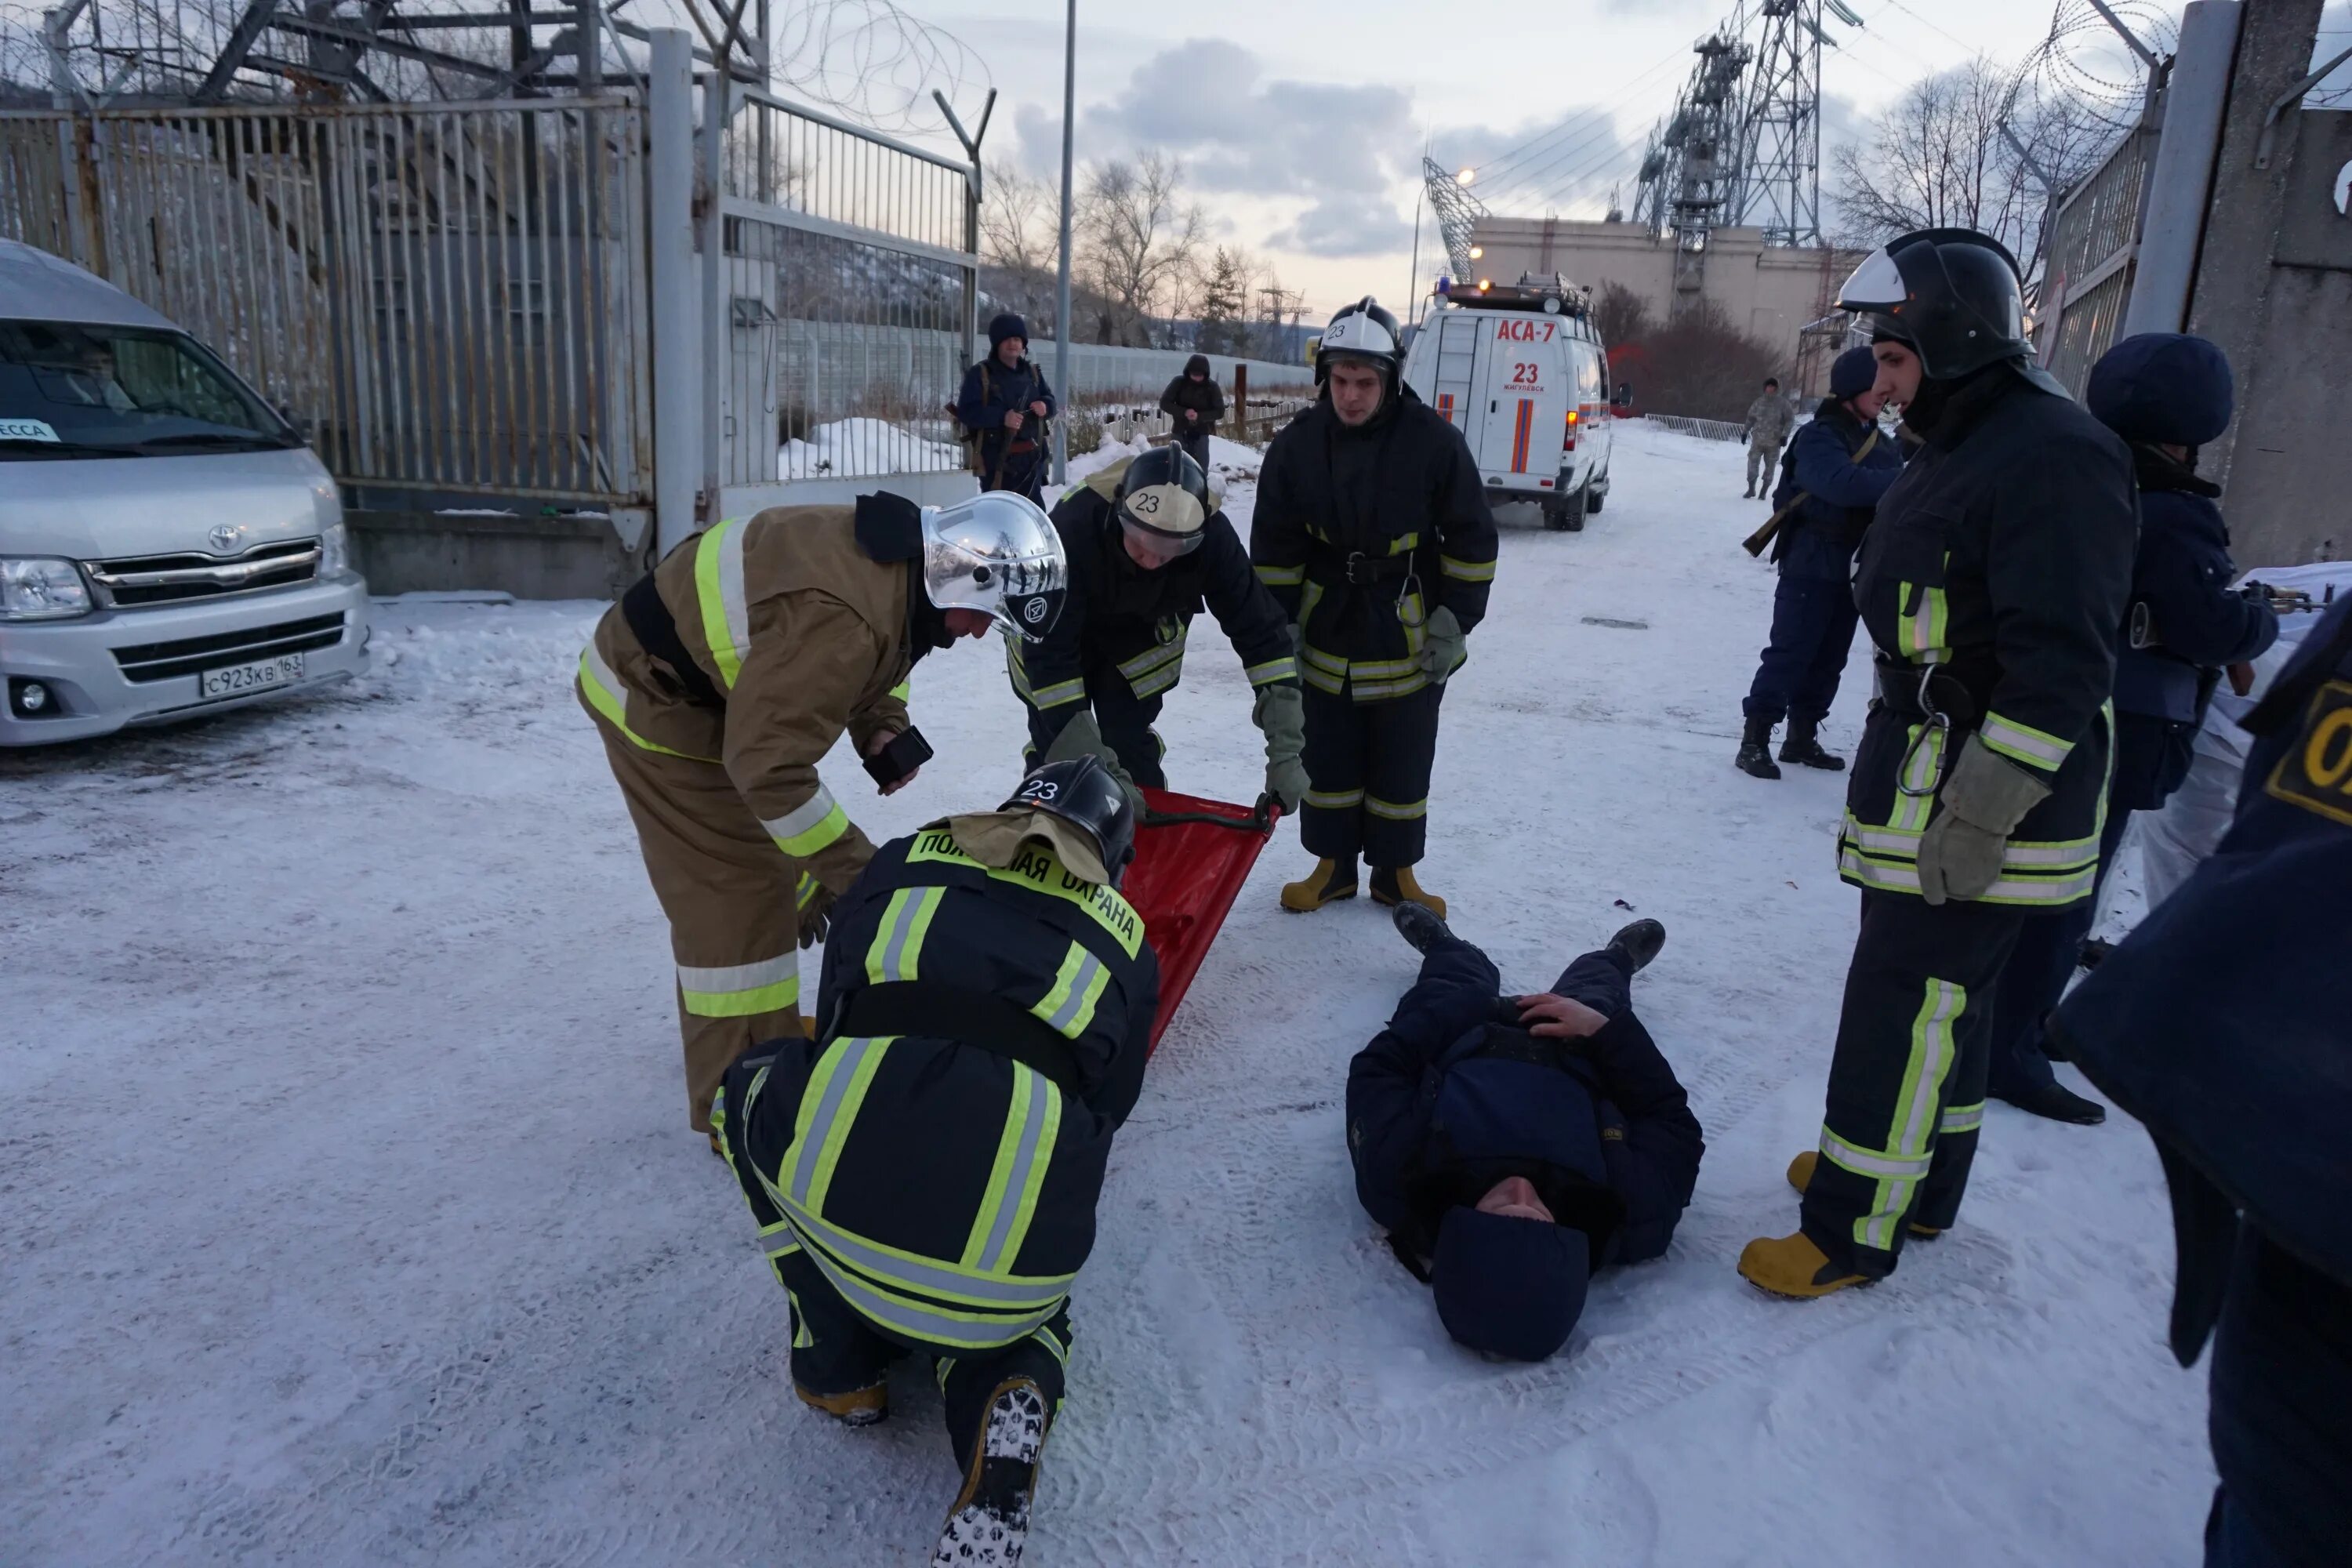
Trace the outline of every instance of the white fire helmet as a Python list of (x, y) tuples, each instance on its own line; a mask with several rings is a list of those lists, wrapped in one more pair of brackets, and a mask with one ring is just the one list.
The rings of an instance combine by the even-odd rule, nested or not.
[(1043, 510), (1034, 501), (1013, 491), (987, 491), (950, 507), (922, 509), (924, 584), (928, 598), (939, 609), (961, 608), (986, 614), (1003, 630), (1023, 640), (1036, 641), (1055, 626), (1065, 603), (1068, 567), (1062, 541)]

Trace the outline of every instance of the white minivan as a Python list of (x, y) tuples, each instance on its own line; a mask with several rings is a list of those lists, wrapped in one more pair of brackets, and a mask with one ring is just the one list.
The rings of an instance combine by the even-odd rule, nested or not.
[(1405, 379), (1421, 399), (1463, 431), (1493, 501), (1538, 502), (1548, 528), (1580, 531), (1588, 512), (1599, 512), (1609, 491), (1610, 410), (1605, 349), (1591, 319), (1588, 291), (1561, 279), (1528, 276), (1514, 287), (1482, 284), (1473, 290), (1442, 286), (1407, 354)]
[(218, 359), (170, 321), (90, 273), (25, 244), (0, 240), (0, 746), (23, 746), (88, 737), (232, 707), (354, 675), (366, 668), (368, 601), (365, 582), (352, 567), (337, 485), (300, 436)]

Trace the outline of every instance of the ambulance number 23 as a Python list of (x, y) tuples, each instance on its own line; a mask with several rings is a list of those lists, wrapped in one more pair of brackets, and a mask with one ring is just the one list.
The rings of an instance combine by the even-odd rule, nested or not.
[(1515, 387), (1529, 388), (1540, 390), (1542, 383), (1541, 366), (1536, 363), (1518, 362), (1514, 364), (1509, 384)]

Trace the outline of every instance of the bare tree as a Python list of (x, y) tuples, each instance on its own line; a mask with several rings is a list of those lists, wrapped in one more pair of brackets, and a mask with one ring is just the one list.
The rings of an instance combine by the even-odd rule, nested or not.
[(1139, 342), (1148, 337), (1157, 301), (1195, 267), (1202, 246), (1207, 217), (1200, 206), (1182, 202), (1181, 167), (1178, 161), (1154, 152), (1131, 163), (1116, 160), (1088, 167), (1075, 216), (1079, 237), (1078, 268), (1104, 303), (1100, 326), (1105, 342)]
[(1645, 338), (1654, 324), (1648, 303), (1638, 292), (1613, 279), (1601, 284), (1592, 306), (1592, 321), (1604, 345), (1612, 348)]
[(1867, 139), (1835, 149), (1832, 163), (1849, 243), (1864, 247), (1914, 228), (1963, 226), (1991, 235), (2016, 254), (2029, 278), (2040, 265), (2047, 192), (2000, 132), (2004, 121), (2061, 191), (2097, 158), (2103, 131), (2081, 106), (2065, 100), (2025, 102), (2015, 80), (1981, 55), (1958, 67), (1921, 79), (1874, 121)]

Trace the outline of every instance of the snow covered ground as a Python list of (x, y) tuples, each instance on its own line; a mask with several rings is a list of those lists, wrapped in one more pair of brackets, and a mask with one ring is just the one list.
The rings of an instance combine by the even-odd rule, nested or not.
[(806, 438), (793, 437), (779, 447), (777, 478), (781, 480), (824, 478), (841, 474), (951, 471), (964, 467), (964, 451), (951, 443), (928, 439), (898, 424), (869, 416), (857, 416), (815, 426)]
[[(902, 1376), (884, 1427), (845, 1434), (790, 1397), (784, 1310), (730, 1178), (685, 1125), (665, 934), (616, 792), (567, 684), (593, 604), (380, 606), (377, 674), (335, 696), (0, 763), (0, 1563), (869, 1565), (919, 1558), (955, 1485), (929, 1378)], [(1832, 870), (1843, 780), (1800, 771), (1765, 784), (1729, 765), (1772, 579), (1737, 547), (1762, 513), (1738, 499), (1741, 450), (1631, 426), (1621, 429), (1611, 502), (1580, 536), (1507, 528), (1491, 616), (1448, 694), (1425, 879), (1516, 982), (1534, 987), (1638, 910), (1672, 933), (1636, 1000), (1692, 1089), (1709, 1144), (1695, 1202), (1665, 1260), (1601, 1277), (1570, 1351), (1541, 1367), (1492, 1364), (1459, 1352), (1352, 1200), (1339, 1112), (1344, 1068), (1412, 975), (1412, 957), (1368, 902), (1286, 917), (1274, 896), (1304, 859), (1286, 828), (1263, 860), (1164, 1043), (1113, 1160), (1097, 1252), (1076, 1288), (1072, 1396), (1047, 1452), (1035, 1563), (2190, 1564), (2208, 1497), (2202, 1384), (2162, 1348), (2172, 1253), (2158, 1163), (2136, 1127), (2064, 1128), (1993, 1106), (1963, 1223), (1882, 1287), (1803, 1306), (1763, 1298), (1732, 1271), (1741, 1244), (1794, 1223), (1782, 1166), (1812, 1141), (1856, 902)], [(904, 795), (855, 806), (877, 838), (999, 795), (1017, 765), (1018, 717), (994, 647), (962, 645), (918, 671), (914, 710), (940, 756)], [(1242, 672), (1205, 620), (1164, 725), (1179, 787), (1246, 800), (1261, 782)], [(1865, 699), (1860, 646), (1829, 739), (1850, 748)], [(1230, 510), (1246, 523), (1249, 453), (1219, 449)]]

